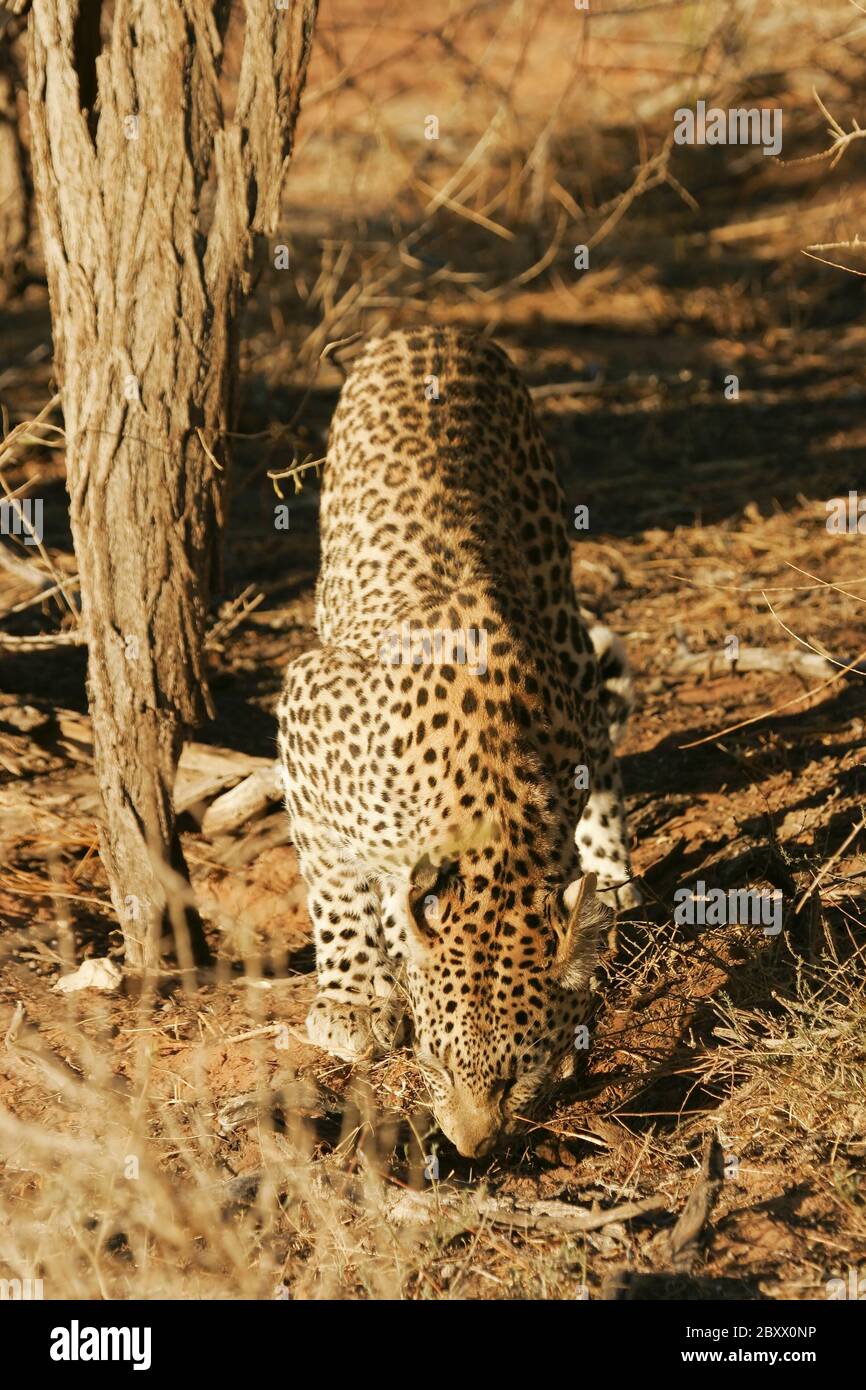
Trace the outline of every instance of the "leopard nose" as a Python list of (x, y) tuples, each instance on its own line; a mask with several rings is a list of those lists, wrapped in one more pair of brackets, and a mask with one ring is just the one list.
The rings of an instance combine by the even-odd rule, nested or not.
[(470, 1145), (461, 1148), (458, 1146), (460, 1152), (463, 1156), (473, 1158), (480, 1158), (489, 1154), (495, 1148), (499, 1135), (498, 1131), (476, 1142), (472, 1148)]
[(449, 1121), (440, 1124), (443, 1130), (462, 1156), (470, 1158), (481, 1158), (490, 1153), (496, 1145), (501, 1131), (502, 1117), (498, 1111), (482, 1112), (476, 1110), (467, 1114), (450, 1117)]

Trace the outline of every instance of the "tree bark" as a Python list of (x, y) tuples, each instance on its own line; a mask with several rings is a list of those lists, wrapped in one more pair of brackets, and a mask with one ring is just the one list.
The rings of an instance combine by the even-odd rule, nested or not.
[(211, 707), (202, 654), (203, 633), (225, 507), (226, 431), (233, 429), (239, 309), (249, 289), (254, 239), (274, 232), (312, 40), (317, 1), (244, 0), (244, 49), (234, 118), (224, 121), (219, 82), (231, 0), (114, 0), (110, 37), (100, 40), (100, 0), (33, 0), (30, 18), (29, 89), (33, 166), (52, 310), (57, 371), (63, 394), (72, 534), (78, 559), (96, 768), (102, 799), (101, 849), (115, 909), (123, 922), (128, 967), (148, 970), (157, 964), (161, 938), (172, 925), (183, 965), (206, 956), (206, 943), (189, 891), (171, 796), (182, 740)]
[(7, 17), (5, 23), (0, 19), (0, 303), (15, 294), (21, 286), (29, 244), (31, 220), (31, 198), (26, 150), (22, 139), (17, 94), (22, 84), (23, 69), (22, 54), (19, 37), (24, 20)]

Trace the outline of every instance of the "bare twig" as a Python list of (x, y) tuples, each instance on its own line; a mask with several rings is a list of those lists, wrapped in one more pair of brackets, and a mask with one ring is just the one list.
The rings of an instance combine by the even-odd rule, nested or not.
[(285, 470), (268, 471), (267, 475), (274, 485), (274, 490), (280, 498), (284, 499), (284, 494), (278, 485), (278, 481), (287, 478), (292, 478), (295, 484), (296, 494), (302, 490), (302, 486), (298, 480), (300, 474), (311, 468), (319, 469), (327, 460), (323, 457), (315, 459), (309, 457), (299, 463), (295, 463)]
[(824, 865), (801, 896), (795, 908), (795, 915), (799, 913), (806, 902), (824, 879), (831, 868), (843, 855), (845, 851), (864, 827), (866, 827), (866, 817), (863, 817), (859, 823), (854, 826), (849, 834), (837, 850)]
[[(668, 1204), (665, 1197), (656, 1195), (620, 1205), (603, 1211), (577, 1207), (557, 1200), (543, 1200), (524, 1205), (513, 1204), (502, 1198), (474, 1193), (470, 1197), (470, 1207), (474, 1214), (494, 1224), (517, 1230), (547, 1229), (561, 1233), (579, 1233), (595, 1231), (616, 1222), (623, 1222), (665, 1210)], [(391, 1203), (389, 1217), (398, 1224), (423, 1223), (443, 1214), (459, 1217), (463, 1205), (462, 1194), (439, 1187), (435, 1192), (400, 1191)]]
[(846, 131), (829, 111), (821, 99), (814, 85), (812, 95), (821, 112), (828, 121), (828, 133), (832, 138), (829, 148), (812, 155), (788, 161), (778, 161), (782, 163), (794, 165), (812, 163), (830, 159), (830, 168), (834, 169), (852, 143), (866, 136), (866, 131), (860, 127), (855, 118), (852, 122), (852, 130)]
[(86, 645), (86, 639), (80, 629), (75, 631), (29, 636), (13, 636), (0, 631), (0, 647), (16, 653), (26, 653), (48, 651), (61, 647), (78, 646)]
[(714, 732), (702, 738), (679, 746), (682, 749), (696, 747), (706, 743), (713, 742), (726, 735), (760, 721), (806, 700), (822, 692), (838, 681), (846, 674), (857, 669), (866, 658), (866, 648), (848, 666), (837, 672), (822, 684), (756, 715)]

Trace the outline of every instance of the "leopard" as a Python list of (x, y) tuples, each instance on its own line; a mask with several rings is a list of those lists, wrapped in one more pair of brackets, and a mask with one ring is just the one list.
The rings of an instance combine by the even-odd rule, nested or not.
[(314, 606), (318, 645), (290, 662), (277, 708), (278, 744), (285, 801), (315, 936), (317, 990), (305, 1024), (309, 1041), (347, 1063), (379, 1057), (410, 1040), (438, 1128), (463, 1157), (482, 1158), (536, 1114), (575, 1065), (578, 1033), (591, 1015), (599, 939), (618, 913), (641, 902), (631, 865), (621, 779), (614, 746), (634, 699), (622, 642), (579, 601), (571, 576), (572, 547), (563, 492), (524, 380), (506, 352), (489, 337), (458, 327), (399, 329), (369, 340), (349, 368), (330, 427), (320, 498), (321, 559)]

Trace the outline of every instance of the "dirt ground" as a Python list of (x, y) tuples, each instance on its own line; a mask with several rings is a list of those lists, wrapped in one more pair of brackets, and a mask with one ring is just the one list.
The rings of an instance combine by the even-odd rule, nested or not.
[[(233, 834), (205, 834), (197, 800), (183, 812), (184, 846), (218, 966), (205, 980), (183, 983), (167, 972), (151, 992), (58, 994), (52, 986), (87, 956), (123, 957), (98, 854), (82, 648), (0, 653), (0, 1111), (0, 1266), (44, 1273), (47, 1297), (269, 1297), (826, 1299), (829, 1281), (866, 1267), (866, 1009), (863, 1002), (866, 659), (864, 533), (829, 531), (827, 502), (862, 487), (866, 449), (862, 256), (853, 248), (804, 255), (804, 248), (853, 239), (864, 204), (863, 145), (853, 141), (836, 166), (816, 157), (834, 138), (811, 93), (814, 84), (846, 130), (865, 113), (852, 82), (865, 43), (850, 7), (834, 4), (790, 35), (775, 4), (745, 4), (714, 29), (707, 6), (666, 7), (665, 23), (507, 15), (503, 6), (478, 7), (432, 36), (404, 4), (381, 27), (367, 2), (327, 5), (285, 206), (293, 266), (287, 278), (266, 264), (246, 325), (231, 515), (208, 662), (217, 718), (195, 738), (254, 758), (274, 756), (274, 705), (286, 660), (314, 644), (312, 597), (318, 557), (316, 470), (283, 484), (291, 529), (275, 531), (272, 470), (322, 453), (342, 374), (318, 355), (329, 341), (398, 324), (458, 321), (494, 335), (523, 369), (559, 464), (569, 507), (588, 506), (589, 530), (574, 536), (574, 583), (629, 646), (639, 703), (620, 749), (636, 860), (647, 902), (612, 931), (597, 977), (598, 1006), (587, 1064), (518, 1142), (479, 1165), (460, 1158), (432, 1128), (410, 1051), (352, 1070), (305, 1043), (302, 1023), (315, 983), (310, 931), (294, 853), (277, 803)], [(682, 90), (724, 103), (775, 101), (785, 110), (784, 163), (743, 148), (669, 148), (658, 178), (628, 194), (663, 143)], [(4, 310), (0, 391), (8, 428), (34, 417), (52, 395), (49, 311), (37, 265), (33, 283)], [(31, 445), (3, 464), (4, 482), (44, 498), (46, 555), (74, 597), (76, 568), (65, 513), (63, 450)], [(698, 884), (782, 894), (783, 930), (675, 923), (675, 890)], [(42, 596), (23, 572), (0, 566), (1, 629), (19, 637), (71, 629), (63, 595)], [(714, 1138), (726, 1171), (699, 1233), (684, 1245), (678, 1220)], [(430, 199), (491, 128), (490, 142), (437, 208)], [(563, 1207), (611, 1216), (582, 1231), (562, 1217)], [(438, 110), (443, 134), (432, 154), (417, 132)], [(589, 270), (574, 269), (575, 245), (590, 244)]]

